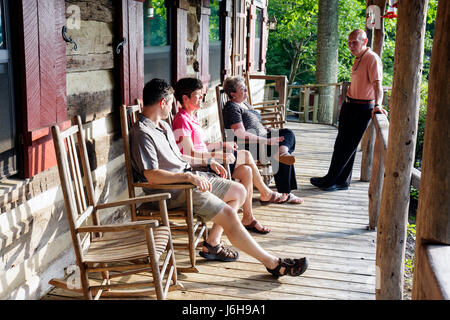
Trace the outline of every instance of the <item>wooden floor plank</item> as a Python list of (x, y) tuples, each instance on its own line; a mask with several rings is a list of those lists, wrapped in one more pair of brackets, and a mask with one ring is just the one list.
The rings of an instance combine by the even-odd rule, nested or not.
[[(253, 299), (257, 300), (274, 299), (296, 300), (311, 299), (375, 299), (375, 286), (376, 232), (366, 230), (368, 223), (368, 191), (369, 183), (359, 181), (360, 173), (361, 152), (357, 151), (351, 187), (347, 190), (332, 192), (325, 192), (309, 184), (310, 177), (326, 175), (328, 168), (337, 131), (333, 126), (289, 122), (288, 126), (296, 134), (296, 161), (295, 165), (299, 189), (292, 192), (306, 200), (302, 205), (278, 204), (263, 206), (259, 204), (259, 194), (256, 189), (253, 199), (253, 213), (260, 222), (272, 230), (268, 235), (254, 235), (255, 240), (268, 251), (279, 257), (296, 257), (307, 256), (310, 262), (308, 270), (300, 277), (282, 277), (277, 280), (273, 279), (262, 264), (241, 251), (239, 261), (228, 263), (209, 261), (199, 257), (196, 264), (201, 272), (180, 274), (178, 278), (185, 288), (168, 293), (168, 300), (214, 300)], [(83, 296), (54, 289), (44, 299), (50, 300), (69, 299), (79, 299)], [(152, 276), (147, 273), (115, 279), (114, 282), (125, 282), (148, 279)], [(176, 251), (177, 266), (189, 264), (187, 251)], [(177, 240), (186, 240), (185, 236), (176, 235)], [(225, 235), (223, 241), (229, 243)]]

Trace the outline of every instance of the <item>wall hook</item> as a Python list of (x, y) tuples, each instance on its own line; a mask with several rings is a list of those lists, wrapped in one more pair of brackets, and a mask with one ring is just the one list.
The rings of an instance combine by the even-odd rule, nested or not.
[(116, 53), (119, 54), (120, 54), (120, 50), (121, 52), (120, 47), (126, 46), (125, 45), (127, 44), (127, 40), (125, 37), (121, 40), (123, 41), (119, 43), (116, 48)]
[(74, 45), (72, 50), (77, 51), (78, 49), (77, 43), (67, 35), (67, 27), (65, 26), (63, 26), (62, 31), (62, 35), (65, 41)]

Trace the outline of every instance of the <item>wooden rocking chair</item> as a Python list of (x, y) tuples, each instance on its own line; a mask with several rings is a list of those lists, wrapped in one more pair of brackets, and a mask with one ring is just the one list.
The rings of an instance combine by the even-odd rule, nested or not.
[[(285, 117), (285, 101), (287, 85), (287, 81), (286, 76), (256, 75), (258, 74), (252, 75), (246, 73), (244, 77), (246, 83), (248, 95), (248, 103), (256, 110), (260, 112), (262, 122), (264, 126), (272, 128), (282, 128), (286, 122)], [(256, 102), (252, 101), (252, 90), (250, 81), (251, 79), (260, 80), (271, 80), (275, 81), (276, 85), (280, 95), (279, 99), (267, 100)]]
[[(224, 127), (223, 114), (223, 109), (228, 100), (229, 100), (221, 85), (216, 85), (216, 97), (218, 109), (218, 114), (220, 127), (220, 131), (222, 136), (222, 141), (227, 141), (226, 132)], [(269, 185), (272, 180), (273, 176), (271, 165), (270, 163), (262, 163), (256, 159), (255, 160), (261, 175), (266, 185)]]
[[(196, 266), (196, 249), (202, 237), (206, 240), (208, 233), (208, 229), (206, 223), (202, 221), (195, 221), (193, 215), (192, 190), (196, 187), (190, 183), (184, 184), (167, 184), (161, 185), (146, 183), (141, 183), (133, 181), (129, 139), (129, 131), (132, 125), (138, 121), (138, 115), (142, 108), (142, 104), (138, 99), (138, 104), (130, 106), (122, 105), (120, 109), (122, 136), (124, 147), (125, 164), (126, 166), (129, 196), (134, 197), (136, 193), (136, 188), (173, 189), (183, 189), (186, 194), (186, 203), (184, 208), (179, 208), (168, 211), (170, 222), (170, 226), (173, 233), (178, 233), (187, 234), (188, 238), (188, 242), (182, 240), (174, 242), (174, 248), (188, 250), (191, 267), (177, 267), (178, 272), (199, 272)], [(130, 203), (132, 219), (134, 221), (139, 221), (149, 219), (156, 219), (159, 215), (159, 211), (146, 208), (137, 208), (134, 203)]]
[[(62, 132), (57, 126), (53, 126), (52, 130), (65, 206), (77, 263), (79, 270), (81, 286), (73, 288), (69, 283), (53, 278), (49, 283), (57, 287), (83, 293), (85, 299), (98, 299), (102, 296), (141, 296), (156, 292), (157, 299), (165, 299), (168, 290), (180, 289), (181, 285), (177, 281), (177, 272), (165, 200), (170, 198), (170, 194), (164, 193), (100, 204), (95, 200), (93, 182), (86, 148), (85, 135), (79, 115), (75, 120), (77, 124)], [(159, 202), (162, 225), (156, 220), (100, 225), (98, 210), (145, 202)], [(151, 271), (153, 279), (131, 283), (111, 283), (111, 279), (138, 273)], [(101, 272), (103, 280), (100, 284), (93, 285), (89, 283), (95, 279), (88, 279), (88, 273)], [(162, 282), (167, 271), (167, 277), (164, 287)], [(134, 288), (134, 290), (122, 290), (126, 288)]]

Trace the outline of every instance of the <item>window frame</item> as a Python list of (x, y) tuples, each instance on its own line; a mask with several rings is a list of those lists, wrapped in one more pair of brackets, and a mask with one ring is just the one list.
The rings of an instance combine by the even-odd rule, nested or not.
[[(219, 19), (218, 28), (219, 41), (220, 45), (219, 50), (220, 50), (219, 65), (219, 78), (213, 80), (210, 68), (211, 64), (210, 60), (208, 65), (210, 78), (210, 82), (213, 83), (217, 82), (222, 83), (223, 79), (224, 62), (225, 56), (224, 48), (225, 34), (225, 17), (224, 13), (226, 5), (226, 0), (217, 0), (219, 5), (218, 15)], [(209, 51), (211, 48), (211, 39), (209, 39)], [(209, 27), (211, 22), (211, 17), (209, 20)], [(208, 33), (210, 33), (210, 28), (208, 28)], [(211, 54), (208, 55), (211, 57)]]
[[(254, 47), (254, 70), (252, 71), (260, 72), (262, 71), (262, 67), (261, 60), (263, 48), (264, 25), (264, 7), (260, 7), (257, 4), (256, 7), (255, 13), (256, 11), (255, 20), (255, 26)], [(256, 35), (258, 34), (258, 30), (260, 34), (260, 40), (259, 45), (260, 46), (256, 47)], [(259, 30), (256, 28), (258, 20), (260, 21)], [(258, 56), (256, 55), (257, 51), (260, 52)], [(259, 15), (258, 13), (259, 10)]]
[[(173, 21), (174, 17), (174, 6), (167, 1), (164, 1), (164, 5), (166, 9), (166, 44), (163, 46), (145, 46), (145, 42), (143, 45), (143, 49), (144, 69), (145, 69), (145, 61), (152, 59), (146, 59), (146, 48), (152, 47), (157, 48), (167, 48), (168, 46), (169, 52), (169, 63), (168, 67), (170, 68), (169, 73), (169, 79), (164, 79), (170, 82), (172, 81), (173, 75), (173, 66), (172, 62), (173, 58), (173, 40), (175, 35), (173, 31), (174, 23)], [(144, 2), (143, 11), (145, 14), (145, 6), (148, 2)], [(143, 34), (145, 40), (146, 30), (144, 27)], [(144, 80), (145, 78), (145, 70), (144, 71)], [(144, 22), (142, 26), (145, 26)], [(158, 54), (156, 51), (154, 54)]]
[(0, 0), (0, 7), (2, 14), (1, 18), (2, 22), (3, 41), (5, 42), (5, 47), (0, 50), (0, 63), (6, 63), (8, 66), (9, 90), (9, 101), (11, 128), (11, 134), (12, 148), (3, 152), (9, 153), (0, 157), (0, 162), (8, 164), (11, 158), (12, 158), (13, 164), (12, 169), (8, 165), (4, 168), (3, 164), (0, 168), (0, 179), (4, 179), (19, 173), (19, 159), (18, 155), (19, 151), (18, 144), (17, 119), (15, 103), (14, 87), (13, 58), (12, 51), (13, 49), (11, 45), (12, 41), (11, 36), (9, 2), (8, 0)]

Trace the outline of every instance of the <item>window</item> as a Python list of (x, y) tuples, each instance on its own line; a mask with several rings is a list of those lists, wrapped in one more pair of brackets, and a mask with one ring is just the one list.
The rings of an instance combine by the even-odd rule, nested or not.
[(221, 6), (221, 0), (212, 0), (210, 5), (211, 13), (209, 23), (209, 71), (212, 83), (217, 81), (220, 82), (221, 78), (221, 68), (222, 64), (221, 60), (222, 36), (222, 26), (223, 22), (220, 18)]
[(262, 48), (261, 44), (262, 34), (262, 9), (260, 8), (256, 8), (256, 23), (255, 28), (254, 49), (254, 53), (255, 71), (261, 71), (261, 52)]
[(171, 81), (171, 45), (170, 32), (171, 10), (165, 6), (165, 0), (146, 0), (144, 4), (143, 16), (144, 22), (144, 71), (145, 83), (156, 77)]
[(0, 0), (0, 124), (0, 179), (17, 173), (17, 165), (15, 145), (16, 137), (15, 117), (14, 113), (12, 79), (12, 64), (8, 38), (8, 19), (7, 0)]

